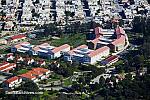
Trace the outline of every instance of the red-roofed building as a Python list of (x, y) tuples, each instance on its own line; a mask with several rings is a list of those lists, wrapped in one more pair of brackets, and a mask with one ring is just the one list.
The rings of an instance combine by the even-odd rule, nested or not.
[(46, 79), (48, 78), (50, 74), (50, 70), (42, 68), (38, 67), (40, 68), (34, 68), (26, 73), (24, 74), (18, 75), (24, 79), (22, 80), (31, 80), (35, 82), (37, 82), (41, 80)]
[(124, 48), (126, 41), (125, 36), (123, 35), (119, 35), (117, 39), (116, 39), (112, 42), (111, 43), (110, 45), (109, 45), (112, 51), (116, 52), (124, 49)]
[(101, 33), (102, 28), (101, 27), (97, 27), (94, 29), (95, 31), (96, 38), (99, 38), (102, 34), (101, 35), (102, 31)]
[(91, 64), (95, 63), (99, 60), (103, 58), (101, 57), (107, 57), (108, 56), (110, 52), (110, 48), (106, 46), (99, 48), (91, 52), (86, 56), (89, 58), (90, 58), (90, 62)]
[(69, 61), (71, 62), (76, 61), (82, 63), (86, 63), (93, 64), (95, 63), (103, 57), (107, 56), (109, 55), (109, 51), (110, 51), (109, 47), (105, 46), (95, 50), (88, 49), (88, 46), (84, 45), (82, 45), (78, 47), (73, 49), (67, 53), (65, 53), (64, 58), (65, 61)]
[(119, 60), (119, 56), (115, 55), (111, 56), (110, 56), (101, 62), (103, 65), (107, 65), (107, 66), (111, 65)]
[(0, 65), (0, 71), (3, 72), (9, 72), (9, 71), (14, 69), (16, 66), (16, 64), (15, 63), (11, 63), (5, 62), (1, 64)]
[(32, 73), (28, 73), (27, 71), (27, 73), (19, 75), (20, 78), (21, 76), (23, 80), (31, 80), (35, 82), (37, 81), (36, 78), (36, 76), (33, 76)]
[(11, 37), (10, 38), (11, 42), (15, 42), (23, 40), (27, 38), (26, 35), (22, 34), (18, 34), (20, 35), (15, 35)]
[(55, 47), (52, 51), (51, 49), (52, 55), (53, 57), (51, 58), (58, 58), (59, 57), (66, 52), (68, 52), (70, 49), (70, 45), (66, 44), (63, 45), (58, 47)]
[(21, 85), (22, 80), (23, 79), (17, 76), (13, 76), (15, 77), (12, 77), (8, 79), (3, 82), (2, 86), (7, 89), (12, 89)]

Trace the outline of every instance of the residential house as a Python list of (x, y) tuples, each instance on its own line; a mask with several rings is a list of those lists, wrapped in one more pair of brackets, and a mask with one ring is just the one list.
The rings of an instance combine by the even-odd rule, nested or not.
[(16, 87), (20, 86), (22, 81), (22, 78), (18, 77), (19, 76), (16, 76), (12, 77), (6, 80), (2, 83), (2, 85), (4, 88), (5, 89), (14, 89)]
[(37, 82), (41, 80), (46, 79), (49, 77), (50, 73), (51, 72), (47, 69), (42, 68), (38, 67), (40, 68), (34, 68), (28, 72), (24, 74), (18, 75), (24, 79), (22, 80), (26, 80), (24, 81), (28, 80), (32, 80), (33, 82)]
[(2, 62), (4, 63), (0, 64), (0, 71), (3, 72), (10, 72), (8, 71), (13, 70), (16, 66), (16, 64), (14, 63)]
[(11, 37), (10, 36), (10, 40), (9, 38), (10, 42), (14, 43), (17, 42), (24, 40), (27, 38), (26, 35), (22, 34), (18, 34), (20, 35), (15, 35)]
[(10, 61), (14, 60), (14, 58), (13, 53), (8, 53), (6, 56), (6, 61)]
[(24, 73), (26, 74), (22, 74), (18, 76), (21, 77), (23, 81), (31, 80), (31, 81), (35, 82), (39, 81), (35, 78), (37, 77), (35, 76), (30, 73)]

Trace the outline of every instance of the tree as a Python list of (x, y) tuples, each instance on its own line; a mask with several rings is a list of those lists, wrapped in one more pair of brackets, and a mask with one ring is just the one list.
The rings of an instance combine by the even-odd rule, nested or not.
[(134, 57), (133, 62), (134, 62), (134, 66), (138, 69), (139, 69), (144, 66), (144, 56), (142, 55), (136, 55), (138, 56)]
[(20, 86), (20, 90), (32, 92), (36, 92), (40, 90), (39, 89), (37, 85), (37, 84), (30, 80), (28, 80), (28, 81)]
[(105, 85), (105, 79), (102, 75), (99, 79), (99, 84), (101, 87)]
[(135, 16), (132, 22), (133, 27), (133, 31), (137, 33), (145, 33), (145, 18), (140, 16)]

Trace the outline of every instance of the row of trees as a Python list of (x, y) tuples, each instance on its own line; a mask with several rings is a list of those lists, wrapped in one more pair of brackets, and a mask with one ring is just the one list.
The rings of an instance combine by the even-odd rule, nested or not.
[(150, 25), (150, 16), (146, 17), (140, 16), (136, 16), (133, 21), (132, 23), (133, 27), (133, 32), (138, 33), (142, 33), (144, 37), (143, 36), (144, 43), (141, 49), (142, 51), (143, 49), (144, 55), (147, 59), (148, 58), (150, 57), (150, 51), (149, 53), (150, 49), (150, 44), (149, 46), (150, 42), (150, 27), (149, 29)]
[[(68, 77), (73, 75), (73, 72), (78, 71), (91, 71), (92, 73), (91, 74), (92, 78), (93, 78), (105, 72), (105, 68), (97, 68), (96, 66), (92, 65), (83, 65), (79, 63), (75, 62), (71, 64), (72, 63), (68, 62), (63, 63), (63, 61), (61, 61), (57, 63), (53, 63), (49, 65), (49, 69), (53, 71), (58, 74), (65, 76), (63, 77)], [(61, 64), (58, 64), (59, 63)]]
[(43, 26), (38, 25), (34, 28), (37, 29), (44, 29), (44, 31), (41, 35), (40, 33), (39, 36), (45, 36), (45, 37), (50, 35), (54, 36), (52, 35), (62, 36), (62, 34), (70, 34), (83, 33), (87, 33), (90, 29), (94, 27), (99, 26), (97, 23), (90, 21), (92, 22), (84, 23), (80, 23), (79, 21), (77, 22), (73, 22), (75, 23), (64, 25), (66, 26), (61, 26), (60, 23), (52, 23), (41, 25)]

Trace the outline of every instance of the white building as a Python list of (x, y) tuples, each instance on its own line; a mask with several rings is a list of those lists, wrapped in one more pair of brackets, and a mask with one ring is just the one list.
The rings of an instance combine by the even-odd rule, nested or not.
[(104, 57), (107, 57), (109, 55), (110, 49), (109, 47), (105, 46), (95, 50), (88, 49), (88, 46), (84, 45), (82, 45), (78, 47), (73, 49), (70, 51), (64, 54), (64, 59), (65, 61), (69, 61), (71, 62), (76, 61), (82, 63), (86, 63), (93, 64), (100, 60)]

